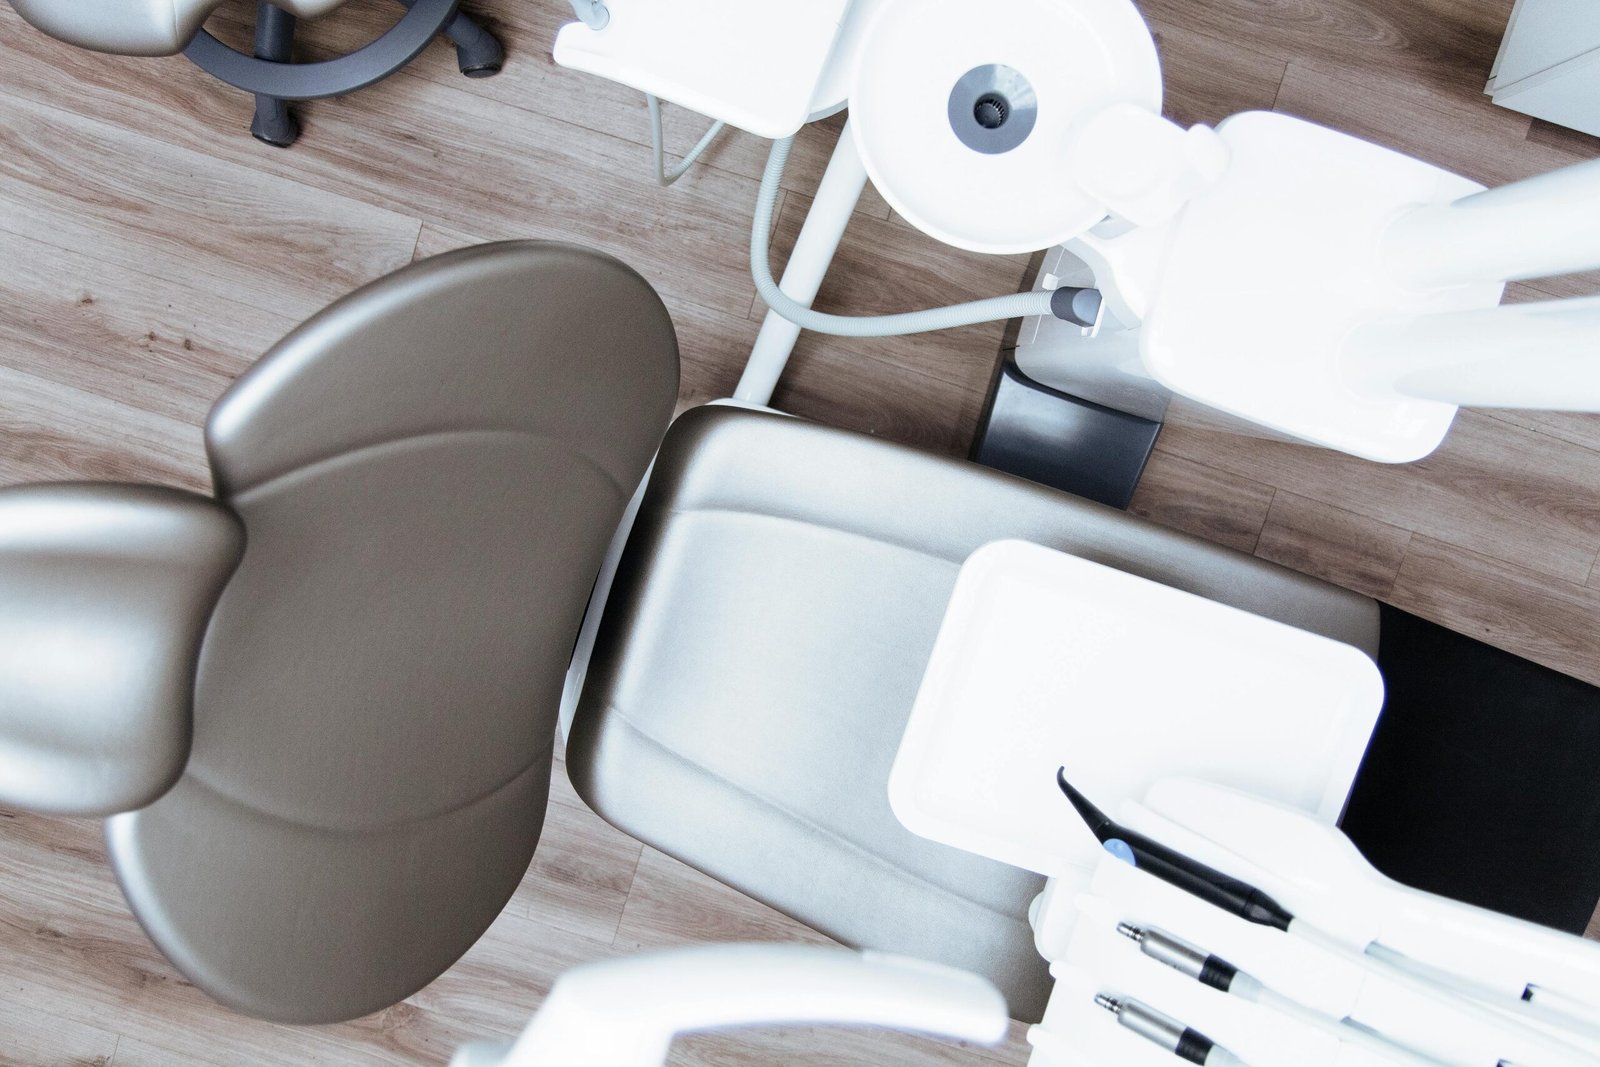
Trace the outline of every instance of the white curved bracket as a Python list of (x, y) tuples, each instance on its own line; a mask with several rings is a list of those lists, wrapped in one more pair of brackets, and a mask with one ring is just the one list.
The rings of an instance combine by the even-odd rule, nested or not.
[(1002, 996), (989, 981), (968, 972), (904, 957), (799, 945), (731, 944), (676, 949), (586, 964), (562, 975), (526, 1029), (513, 1043), (477, 1042), (460, 1048), (450, 1067), (579, 1067), (654, 1067), (664, 1061), (673, 1036), (682, 1032), (761, 1024), (830, 1023), (885, 1026), (994, 1045), (1005, 1036), (1009, 1016)]

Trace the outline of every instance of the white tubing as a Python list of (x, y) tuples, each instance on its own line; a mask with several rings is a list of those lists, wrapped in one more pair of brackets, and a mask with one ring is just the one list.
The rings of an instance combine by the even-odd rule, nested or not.
[(1369, 1030), (1346, 1021), (1331, 1018), (1271, 989), (1252, 977), (1242, 973), (1236, 976), (1229, 991), (1271, 1010), (1325, 1033), (1340, 1041), (1358, 1045), (1387, 1061), (1413, 1067), (1451, 1067), (1445, 1061), (1419, 1053)]
[(1497, 1038), (1511, 1045), (1534, 1051), (1535, 1055), (1528, 1062), (1544, 1067), (1594, 1067), (1595, 1058), (1560, 1037), (1529, 1025), (1530, 1020), (1518, 1016), (1517, 1010), (1523, 1003), (1501, 1004), (1464, 996), (1442, 988), (1395, 963), (1383, 953), (1369, 954), (1352, 948), (1333, 936), (1298, 919), (1290, 924), (1289, 933), (1370, 973), (1374, 973), (1450, 1011), (1476, 1016), (1479, 1022), (1494, 1029)]
[(689, 170), (725, 127), (723, 120), (716, 120), (691, 150), (680, 162), (670, 169), (666, 167), (663, 128), (660, 101), (654, 94), (646, 94), (647, 104), (651, 129), (653, 161), (658, 184), (664, 187), (671, 186)]
[[(868, 180), (848, 120), (832, 154), (782, 276), (781, 291), (792, 300), (807, 307), (813, 302)], [(800, 334), (800, 327), (771, 309), (766, 314), (743, 373), (733, 395), (736, 399), (764, 405), (768, 404)]]
[[(1592, 1018), (1600, 1014), (1600, 1006), (1593, 1001), (1573, 996), (1567, 991), (1558, 991), (1534, 984), (1528, 988), (1531, 1001), (1535, 1006), (1546, 1006), (1551, 1011), (1565, 1018)], [(1600, 990), (1586, 991), (1590, 993), (1600, 993)]]
[(1401, 282), (1423, 289), (1475, 282), (1516, 280), (1600, 268), (1600, 160), (1590, 160), (1463, 198), (1450, 204), (1418, 206), (1398, 217), (1383, 237), (1380, 250), (1383, 265)]
[(773, 278), (770, 266), (769, 232), (783, 174), (793, 137), (775, 140), (759, 188), (751, 240), (751, 268), (758, 292), (772, 310), (804, 329), (844, 336), (875, 337), (910, 334), (1033, 315), (1051, 314), (1051, 291), (1019, 293), (934, 309), (881, 316), (841, 316), (817, 312), (785, 293)]
[(1431, 983), (1487, 1005), (1504, 1014), (1558, 1037), (1564, 1036), (1586, 1042), (1591, 1049), (1600, 1054), (1600, 1029), (1593, 1020), (1592, 1010), (1575, 1014), (1569, 1011), (1562, 1011), (1548, 1002), (1526, 999), (1508, 1001), (1500, 991), (1486, 987), (1469, 979), (1415, 959), (1379, 942), (1367, 945), (1365, 955), (1410, 972)]

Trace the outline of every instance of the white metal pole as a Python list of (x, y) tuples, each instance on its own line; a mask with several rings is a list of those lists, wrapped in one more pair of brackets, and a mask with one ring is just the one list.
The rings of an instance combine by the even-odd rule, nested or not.
[(1340, 355), (1348, 381), (1358, 390), (1392, 393), (1468, 406), (1501, 407), (1600, 412), (1600, 300), (1599, 296), (1377, 320), (1357, 328), (1348, 338)]
[[(838, 141), (780, 281), (782, 291), (800, 303), (811, 306), (865, 186), (867, 176), (847, 121)], [(735, 399), (766, 406), (798, 339), (800, 328), (769, 309), (753, 348), (750, 358), (733, 395)]]
[(1459, 199), (1451, 204), (1419, 206), (1399, 216), (1384, 235), (1380, 250), (1383, 266), (1403, 283), (1425, 288), (1489, 281), (1507, 281), (1600, 268), (1600, 160), (1591, 160)]

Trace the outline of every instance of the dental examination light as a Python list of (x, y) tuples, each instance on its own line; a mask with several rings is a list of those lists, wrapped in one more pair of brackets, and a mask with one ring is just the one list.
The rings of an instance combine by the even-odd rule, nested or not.
[[(886, 3), (864, 28), (849, 93), (850, 117), (817, 199), (832, 204), (828, 191), (837, 188), (847, 216), (868, 177), (898, 214), (925, 233), (953, 246), (993, 254), (1032, 252), (1081, 234), (1106, 216), (1093, 193), (1061, 180), (1060, 150), (1080, 122), (1114, 102), (1158, 112), (1161, 100), (1160, 70), (1152, 39), (1136, 9), (1126, 0), (1028, 0), (995, 7), (959, 0)], [(927, 311), (875, 316), (828, 315), (809, 308), (816, 287), (805, 283), (832, 255), (838, 239), (798, 243), (781, 286), (770, 275), (768, 237), (790, 141), (775, 142), (761, 185), (751, 239), (751, 267), (759, 293), (772, 310), (800, 328), (848, 336), (879, 336), (920, 332), (1033, 315), (1047, 315), (1089, 329), (1098, 323), (1101, 307), (1099, 294), (1088, 286), (1015, 294)]]
[(512, 1042), (480, 1041), (460, 1047), (449, 1067), (545, 1067), (556, 1063), (580, 1067), (656, 1067), (665, 1061), (672, 1038), (682, 1033), (734, 1027), (813, 1023), (887, 1027), (991, 1045), (1004, 1039), (1010, 1021), (1003, 996), (987, 979), (955, 968), (894, 955), (812, 946), (768, 944), (720, 944), (674, 949), (584, 964), (560, 976), (525, 1030)]

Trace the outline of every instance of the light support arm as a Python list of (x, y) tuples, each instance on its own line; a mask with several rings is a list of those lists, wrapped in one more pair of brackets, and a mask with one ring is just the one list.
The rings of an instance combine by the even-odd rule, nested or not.
[(1361, 392), (1394, 393), (1460, 405), (1600, 412), (1600, 295), (1584, 297), (1442, 313), (1384, 317), (1359, 326), (1347, 337), (1340, 357), (1348, 383)]
[(1590, 160), (1468, 196), (1447, 204), (1418, 206), (1398, 216), (1385, 233), (1380, 250), (1384, 267), (1400, 282), (1420, 289), (1489, 281), (1510, 281), (1600, 268), (1600, 160)]
[[(1053, 315), (1084, 326), (1083, 315), (1098, 317), (1100, 309), (1098, 294), (1080, 297), (1076, 291), (1062, 295), (1047, 291), (1021, 292), (937, 308), (886, 315), (850, 316), (817, 312), (782, 290), (772, 275), (769, 259), (771, 230), (782, 177), (794, 137), (774, 141), (759, 188), (751, 235), (751, 269), (757, 292), (772, 311), (803, 329), (850, 337), (884, 337), (926, 332), (1033, 315)], [(848, 122), (840, 139), (850, 136)]]

